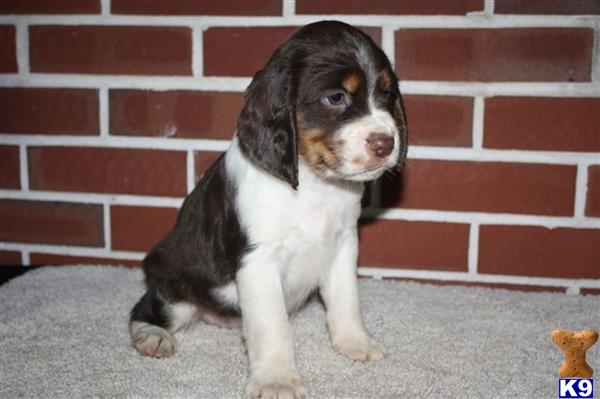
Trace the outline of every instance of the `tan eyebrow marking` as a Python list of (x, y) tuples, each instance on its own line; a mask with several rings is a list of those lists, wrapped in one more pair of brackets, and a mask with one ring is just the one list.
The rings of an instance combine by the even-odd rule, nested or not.
[(385, 70), (384, 70), (379, 74), (378, 78), (377, 83), (380, 88), (384, 90), (390, 90), (391, 88), (392, 82), (392, 78), (390, 75), (389, 71)]
[(341, 83), (342, 87), (348, 92), (352, 94), (356, 93), (360, 85), (362, 80), (360, 75), (356, 73), (351, 73), (344, 77), (344, 78)]

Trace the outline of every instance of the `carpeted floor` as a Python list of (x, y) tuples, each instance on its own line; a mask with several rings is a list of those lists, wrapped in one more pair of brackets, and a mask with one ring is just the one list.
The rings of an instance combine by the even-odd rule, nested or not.
[[(361, 300), (367, 329), (387, 348), (387, 358), (374, 364), (364, 364), (348, 361), (331, 349), (324, 321), (324, 311), (318, 302), (311, 303), (292, 319), (299, 371), (312, 398), (557, 398), (557, 371), (563, 356), (551, 342), (548, 334), (556, 327), (600, 329), (600, 297), (583, 297), (544, 293), (521, 293), (480, 288), (442, 287), (390, 281), (361, 280)], [(118, 398), (240, 398), (246, 379), (247, 360), (239, 331), (200, 325), (179, 335), (179, 351), (173, 358), (162, 360), (143, 358), (130, 347), (127, 326), (128, 312), (143, 291), (141, 271), (123, 268), (82, 266), (59, 268), (41, 268), (14, 279), (0, 288), (0, 314), (1, 398), (74, 398), (95, 397)], [(588, 351), (588, 361), (600, 374), (600, 343)]]

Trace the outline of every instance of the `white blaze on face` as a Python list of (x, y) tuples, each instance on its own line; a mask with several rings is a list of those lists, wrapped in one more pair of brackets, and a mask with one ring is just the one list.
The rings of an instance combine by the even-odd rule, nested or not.
[[(339, 139), (343, 140), (344, 144), (338, 154), (341, 161), (336, 171), (349, 180), (369, 180), (379, 177), (387, 169), (394, 166), (397, 162), (400, 148), (399, 133), (392, 115), (386, 110), (376, 107), (371, 97), (369, 100), (369, 108), (371, 112), (367, 115), (353, 122), (344, 125), (336, 134)], [(370, 149), (367, 140), (371, 134), (385, 134), (394, 138), (394, 146), (392, 152), (384, 158), (377, 157)]]

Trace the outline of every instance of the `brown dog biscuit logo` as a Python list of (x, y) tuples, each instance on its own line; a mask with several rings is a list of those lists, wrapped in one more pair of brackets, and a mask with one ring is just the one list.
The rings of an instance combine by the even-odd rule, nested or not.
[(593, 330), (571, 331), (563, 329), (554, 329), (551, 334), (552, 341), (565, 353), (565, 360), (559, 368), (559, 373), (562, 378), (590, 378), (593, 374), (593, 369), (586, 361), (586, 350), (592, 346), (598, 339), (598, 332)]

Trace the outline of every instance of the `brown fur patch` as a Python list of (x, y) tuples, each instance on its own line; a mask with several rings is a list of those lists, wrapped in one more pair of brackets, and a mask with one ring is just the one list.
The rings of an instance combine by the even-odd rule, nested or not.
[(392, 81), (393, 81), (391, 76), (390, 75), (389, 71), (385, 70), (383, 70), (379, 75), (378, 77), (377, 84), (381, 89), (385, 90), (389, 90), (391, 89)]
[(318, 170), (322, 170), (326, 168), (335, 166), (339, 161), (338, 157), (336, 154), (335, 150), (328, 147), (325, 141), (325, 133), (320, 129), (311, 129), (306, 131), (300, 132), (299, 136), (298, 147), (299, 152), (310, 166)]
[(341, 83), (342, 87), (348, 92), (352, 94), (356, 93), (362, 81), (362, 79), (360, 75), (356, 73), (351, 73), (345, 77), (344, 78)]

